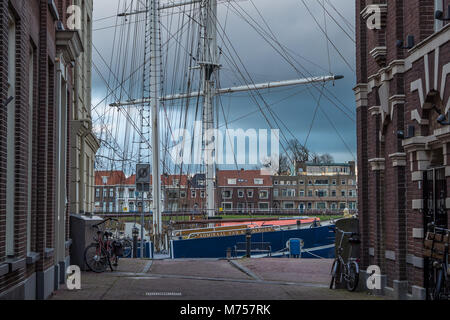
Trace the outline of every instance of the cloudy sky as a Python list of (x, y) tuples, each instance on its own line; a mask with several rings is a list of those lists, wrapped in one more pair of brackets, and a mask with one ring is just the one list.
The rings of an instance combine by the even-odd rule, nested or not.
[[(227, 56), (233, 56), (236, 61), (245, 66), (245, 71), (254, 83), (295, 79), (307, 75), (322, 76), (330, 73), (344, 75), (344, 79), (326, 85), (322, 95), (320, 85), (274, 89), (262, 92), (257, 104), (248, 94), (242, 93), (221, 97), (221, 108), (219, 122), (226, 118), (231, 128), (280, 129), (287, 139), (295, 137), (316, 153), (331, 153), (337, 162), (353, 161), (356, 154), (356, 132), (354, 96), (352, 89), (355, 85), (354, 5), (354, 0), (241, 0), (231, 5), (225, 1), (219, 4), (218, 13), (219, 25), (219, 45)], [(93, 42), (95, 46), (93, 52), (94, 65), (93, 76), (93, 103), (96, 107), (93, 118), (115, 119), (107, 105), (118, 96), (127, 98), (123, 88), (103, 100), (108, 93), (107, 84), (115, 89), (113, 78), (125, 78), (137, 66), (123, 61), (132, 61), (133, 48), (140, 48), (139, 43), (143, 43), (143, 38), (137, 35), (139, 45), (127, 46), (123, 40), (134, 36), (126, 33), (124, 27), (113, 27), (125, 21), (116, 18), (117, 12), (132, 7), (140, 0), (94, 0)], [(220, 83), (224, 87), (241, 85), (244, 81), (226, 59), (221, 59)], [(162, 43), (171, 34), (177, 34), (179, 20), (174, 22), (162, 14)], [(257, 110), (269, 104), (276, 118), (267, 119)], [(170, 56), (185, 54), (176, 44), (166, 46)], [(109, 125), (109, 130), (113, 133), (116, 120), (96, 121), (97, 125)], [(255, 30), (255, 26), (274, 36), (276, 40), (264, 38)], [(127, 84), (129, 96), (139, 95), (139, 91), (131, 84)], [(287, 59), (280, 55), (280, 47), (290, 54)], [(179, 87), (183, 92), (182, 85), (171, 82), (172, 91)], [(121, 136), (125, 134), (121, 128), (115, 134)], [(134, 133), (128, 133), (130, 142)], [(179, 19), (174, 13), (171, 19)], [(171, 2), (162, 0), (161, 3)]]

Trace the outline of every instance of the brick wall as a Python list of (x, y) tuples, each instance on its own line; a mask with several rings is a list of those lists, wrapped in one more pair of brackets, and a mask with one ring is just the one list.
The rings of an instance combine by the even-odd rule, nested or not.
[[(32, 184), (31, 205), (31, 251), (39, 253), (41, 260), (0, 277), (0, 296), (9, 289), (21, 283), (35, 271), (44, 271), (55, 264), (53, 256), (45, 258), (45, 248), (55, 248), (54, 235), (56, 163), (55, 146), (57, 130), (55, 115), (55, 64), (56, 50), (54, 17), (50, 14), (47, 0), (11, 0), (0, 2), (0, 265), (11, 259), (24, 259), (27, 255), (28, 184)], [(14, 202), (14, 257), (6, 257), (5, 241), (6, 237), (6, 188), (7, 114), (3, 104), (7, 98), (8, 60), (8, 7), (12, 12), (16, 21), (16, 39), (15, 128), (15, 162), (14, 173), (15, 177)], [(34, 48), (34, 78), (31, 92), (33, 96), (33, 113), (29, 109), (29, 61), (31, 48)], [(56, 0), (55, 2), (63, 18), (67, 6), (73, 2), (69, 0)], [(68, 69), (68, 85), (69, 95), (72, 95), (72, 71)], [(29, 154), (29, 133), (32, 133), (32, 155)], [(66, 212), (66, 234), (68, 237), (69, 225), (68, 212)], [(70, 116), (71, 101), (69, 96), (68, 103), (68, 120)], [(28, 169), (30, 155), (32, 174), (28, 175)], [(67, 150), (70, 151), (70, 135), (68, 133)], [(70, 156), (67, 157), (68, 172), (70, 172)], [(29, 127), (29, 117), (32, 119), (33, 127)], [(67, 175), (67, 185), (71, 184), (69, 175)], [(70, 123), (67, 129), (70, 133)]]
[[(362, 235), (361, 255), (363, 267), (373, 264), (379, 265), (387, 278), (387, 285), (392, 288), (395, 281), (407, 281), (409, 293), (413, 285), (424, 287), (424, 272), (419, 263), (411, 264), (411, 257), (420, 262), (422, 257), (423, 239), (413, 237), (413, 231), (423, 229), (423, 212), (417, 208), (413, 208), (412, 201), (423, 199), (422, 181), (417, 178), (419, 169), (423, 170), (423, 163), (419, 164), (418, 157), (430, 156), (434, 150), (441, 150), (443, 144), (449, 144), (444, 140), (432, 145), (424, 144), (422, 153), (405, 140), (399, 139), (396, 134), (400, 130), (406, 132), (409, 126), (415, 126), (415, 136), (430, 136), (434, 134), (434, 130), (442, 127), (436, 123), (437, 114), (430, 110), (436, 96), (429, 87), (444, 96), (441, 106), (446, 104), (450, 95), (450, 81), (444, 88), (440, 87), (442, 75), (438, 75), (439, 88), (434, 88), (435, 64), (436, 48), (425, 46), (437, 38), (442, 39), (443, 32), (435, 33), (434, 28), (434, 0), (410, 0), (374, 1), (356, 0), (357, 86), (355, 90), (358, 103), (357, 112), (359, 208), (360, 224)], [(366, 22), (360, 14), (368, 4), (387, 4), (387, 11), (383, 17), (382, 30), (369, 30), (366, 26)], [(450, 62), (450, 47), (446, 28), (447, 40), (434, 42), (440, 44), (436, 71), (442, 72), (443, 66)], [(408, 35), (414, 35), (416, 47), (411, 50), (400, 49), (396, 45), (397, 40), (406, 41)], [(411, 90), (411, 83), (421, 78), (425, 105), (422, 105), (418, 91)], [(371, 52), (374, 48), (386, 46), (386, 52), (383, 59), (375, 59)], [(360, 97), (361, 88), (367, 88), (367, 96)], [(412, 115), (417, 109), (419, 119), (413, 119)], [(444, 9), (446, 14), (449, 1), (445, 0)], [(382, 86), (384, 82), (387, 86), (388, 97)], [(425, 68), (425, 55), (429, 66)], [(407, 62), (411, 63), (411, 68), (406, 68)], [(395, 69), (395, 63), (399, 64), (401, 68)], [(429, 79), (425, 79), (427, 69)], [(448, 165), (449, 161), (440, 165)]]

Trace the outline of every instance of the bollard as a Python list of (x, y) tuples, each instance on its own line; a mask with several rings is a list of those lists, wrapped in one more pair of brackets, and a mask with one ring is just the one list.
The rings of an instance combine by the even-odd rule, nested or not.
[(247, 258), (250, 258), (251, 256), (251, 231), (252, 230), (248, 229), (246, 231), (246, 254)]
[(133, 244), (133, 258), (137, 258), (137, 251), (138, 237), (139, 231), (137, 227), (135, 225), (132, 230)]

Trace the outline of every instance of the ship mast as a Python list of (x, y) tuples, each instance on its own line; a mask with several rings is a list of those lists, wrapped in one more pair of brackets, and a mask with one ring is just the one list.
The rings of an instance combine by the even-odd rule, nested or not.
[[(237, 87), (225, 88), (217, 88), (218, 71), (220, 67), (218, 60), (217, 31), (217, 0), (197, 0), (159, 5), (159, 0), (150, 0), (151, 4), (149, 8), (152, 26), (151, 39), (151, 70), (150, 97), (142, 99), (113, 103), (109, 105), (116, 107), (141, 104), (150, 102), (151, 107), (153, 132), (152, 136), (153, 164), (152, 168), (153, 180), (153, 230), (157, 248), (166, 249), (167, 243), (162, 241), (161, 194), (160, 167), (159, 106), (161, 101), (175, 100), (199, 96), (203, 97), (202, 131), (203, 153), (203, 159), (206, 170), (206, 210), (209, 217), (215, 216), (215, 195), (214, 191), (215, 177), (215, 159), (214, 114), (213, 102), (216, 95), (247, 91), (308, 84), (320, 82), (335, 81), (344, 77), (335, 75), (256, 84), (251, 84)], [(162, 72), (160, 61), (159, 15), (159, 10), (189, 5), (201, 2), (201, 12), (203, 20), (202, 37), (202, 58), (198, 63), (201, 71), (201, 91), (197, 92), (184, 93), (163, 97), (159, 95), (161, 91), (160, 82)], [(146, 13), (147, 10), (134, 12), (118, 14), (118, 16), (126, 16), (137, 14)]]

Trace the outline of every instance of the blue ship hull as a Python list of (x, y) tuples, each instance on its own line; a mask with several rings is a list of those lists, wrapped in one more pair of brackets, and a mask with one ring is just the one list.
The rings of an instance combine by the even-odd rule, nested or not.
[[(284, 230), (269, 232), (252, 234), (251, 240), (253, 243), (264, 242), (270, 242), (272, 253), (274, 257), (286, 254), (286, 244), (289, 239), (294, 238), (298, 238), (304, 240), (304, 246), (302, 250), (301, 258), (334, 258), (335, 254), (334, 247), (335, 237), (334, 233), (329, 227), (335, 227), (331, 225), (319, 227), (290, 230)], [(171, 259), (190, 258), (225, 258), (228, 249), (233, 249), (237, 243), (246, 241), (246, 235), (228, 236), (207, 238), (180, 240), (171, 240)], [(255, 256), (259, 256), (256, 252)]]

